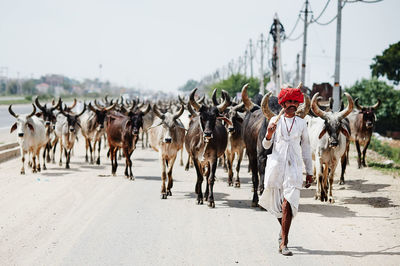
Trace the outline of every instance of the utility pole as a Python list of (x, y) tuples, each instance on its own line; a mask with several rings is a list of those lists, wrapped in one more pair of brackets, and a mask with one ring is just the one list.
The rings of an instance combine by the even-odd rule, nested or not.
[(281, 37), (284, 33), (284, 29), (278, 18), (277, 14), (275, 14), (274, 20), (270, 30), (270, 34), (272, 35), (274, 44), (273, 43), (272, 62), (272, 76), (275, 88), (275, 96), (277, 96), (279, 92), (279, 88), (281, 88), (283, 83), (282, 78), (282, 72), (283, 74), (282, 68), (281, 49), (280, 45), (281, 41)]
[(252, 39), (250, 39), (249, 45), (250, 61), (250, 65), (251, 77), (253, 77), (253, 52), (252, 43)]
[(298, 83), (299, 85), (299, 69), (300, 71), (299, 66), (299, 62), (300, 54), (298, 53), (296, 57), (296, 74), (295, 81), (293, 85), (293, 86), (297, 86)]
[(261, 32), (260, 41), (260, 83), (259, 94), (264, 95), (264, 72), (263, 68), (264, 54), (264, 36)]
[(248, 52), (246, 48), (244, 56), (244, 75), (246, 78), (247, 74), (247, 62)]
[(309, 2), (310, 1), (306, 0), (304, 14), (305, 12), (304, 26), (303, 45), (302, 61), (301, 70), (301, 81), (303, 85), (304, 87), (305, 85), (306, 61), (306, 55), (307, 37), (308, 19), (308, 8)]
[(341, 97), (340, 76), (340, 65), (341, 33), (341, 21), (342, 13), (341, 15), (342, 5), (342, 0), (338, 0), (337, 22), (336, 41), (336, 46), (335, 67), (334, 81), (333, 96), (333, 111), (336, 112), (340, 110), (341, 102)]

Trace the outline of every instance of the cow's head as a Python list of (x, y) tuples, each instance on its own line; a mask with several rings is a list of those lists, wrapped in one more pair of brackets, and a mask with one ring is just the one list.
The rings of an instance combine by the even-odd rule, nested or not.
[(333, 148), (337, 147), (339, 143), (339, 134), (343, 133), (346, 138), (350, 138), (350, 135), (342, 121), (345, 117), (351, 113), (354, 105), (352, 97), (347, 93), (345, 94), (348, 100), (348, 106), (343, 110), (339, 112), (328, 112), (321, 110), (318, 104), (318, 97), (319, 93), (315, 93), (311, 102), (311, 107), (314, 113), (315, 114), (320, 117), (324, 120), (324, 126), (322, 130), (319, 134), (319, 139), (321, 139), (327, 132), (328, 136), (328, 145)]
[(86, 110), (86, 105), (84, 102), (84, 106), (82, 111), (78, 114), (69, 113), (65, 112), (61, 104), (60, 108), (60, 112), (66, 117), (67, 121), (68, 131), (75, 134), (78, 129), (78, 127), (81, 127), (79, 118)]
[(34, 129), (31, 118), (36, 113), (36, 109), (35, 105), (32, 104), (33, 108), (33, 110), (31, 114), (27, 115), (16, 115), (12, 109), (12, 105), (10, 105), (8, 109), (10, 114), (16, 118), (17, 120), (12, 126), (10, 130), (10, 134), (11, 133), (16, 130), (17, 130), (18, 137), (23, 138), (27, 129), (32, 130), (30, 131), (34, 132)]
[(108, 112), (116, 107), (117, 103), (114, 104), (108, 107), (100, 107), (100, 109), (95, 99), (95, 104), (97, 108), (96, 108), (89, 103), (88, 107), (95, 115), (95, 116), (96, 129), (99, 131), (105, 128), (104, 123)]
[(220, 119), (230, 124), (232, 123), (226, 118), (222, 116), (222, 114), (229, 104), (229, 96), (227, 92), (223, 90), (222, 93), (226, 95), (222, 103), (216, 106), (208, 106), (204, 104), (200, 104), (194, 100), (194, 96), (198, 88), (195, 88), (190, 95), (190, 103), (197, 112), (199, 112), (200, 122), (200, 126), (203, 133), (203, 138), (207, 143), (213, 136), (213, 132), (215, 128), (216, 120)]
[(242, 123), (244, 119), (244, 113), (243, 115), (244, 109), (244, 103), (243, 103), (238, 104), (238, 105), (230, 107), (230, 108), (227, 114), (228, 118), (232, 123), (231, 125), (227, 124), (227, 126), (229, 134), (231, 134), (235, 133), (236, 130), (237, 132), (237, 126), (242, 124)]
[(61, 98), (56, 104), (54, 103), (51, 108), (47, 108), (47, 104), (43, 105), (41, 105), (37, 96), (35, 99), (35, 103), (38, 108), (39, 108), (41, 112), (37, 114), (43, 118), (45, 125), (47, 127), (53, 126), (53, 129), (56, 121), (56, 116), (54, 113), (55, 110), (59, 107), (61, 103)]
[(176, 112), (172, 114), (168, 112), (163, 114), (159, 110), (157, 106), (158, 105), (153, 105), (153, 111), (155, 115), (161, 119), (161, 121), (156, 125), (154, 126), (161, 126), (162, 128), (160, 136), (159, 135), (160, 139), (163, 143), (172, 143), (177, 140), (177, 135), (176, 137), (177, 130), (175, 129), (180, 128), (184, 128), (180, 121), (176, 120), (182, 115), (184, 110), (184, 106), (182, 104), (180, 109)]
[(151, 109), (150, 104), (149, 104), (143, 109), (138, 108), (134, 109), (131, 109), (128, 113), (129, 121), (127, 122), (127, 126), (132, 129), (131, 130), (133, 135), (138, 135), (140, 130), (143, 126), (143, 116), (147, 114)]
[(359, 104), (359, 100), (358, 97), (355, 101), (355, 105), (357, 109), (358, 109), (360, 114), (362, 114), (362, 122), (364, 126), (368, 129), (370, 129), (374, 127), (376, 119), (375, 113), (376, 109), (380, 106), (381, 102), (381, 101), (379, 98), (378, 101), (375, 105), (369, 106), (363, 106)]

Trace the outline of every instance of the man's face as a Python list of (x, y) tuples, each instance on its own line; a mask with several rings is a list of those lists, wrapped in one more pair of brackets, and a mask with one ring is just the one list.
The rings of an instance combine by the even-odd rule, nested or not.
[(282, 105), (284, 109), (285, 107), (285, 113), (290, 114), (294, 114), (296, 111), (299, 105), (299, 102), (294, 100), (289, 100), (285, 101)]

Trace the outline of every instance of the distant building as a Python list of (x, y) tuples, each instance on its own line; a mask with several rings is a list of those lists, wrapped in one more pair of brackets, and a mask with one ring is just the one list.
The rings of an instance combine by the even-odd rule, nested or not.
[(38, 93), (40, 94), (44, 94), (48, 93), (49, 87), (50, 86), (46, 83), (39, 83), (41, 84), (37, 84), (35, 87)]

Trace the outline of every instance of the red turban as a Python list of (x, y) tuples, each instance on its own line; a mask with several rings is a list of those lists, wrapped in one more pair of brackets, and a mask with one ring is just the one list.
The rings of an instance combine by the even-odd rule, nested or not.
[(287, 101), (290, 100), (298, 101), (299, 103), (303, 103), (304, 99), (304, 97), (300, 89), (298, 88), (282, 88), (278, 96), (278, 103), (281, 104), (282, 104)]

